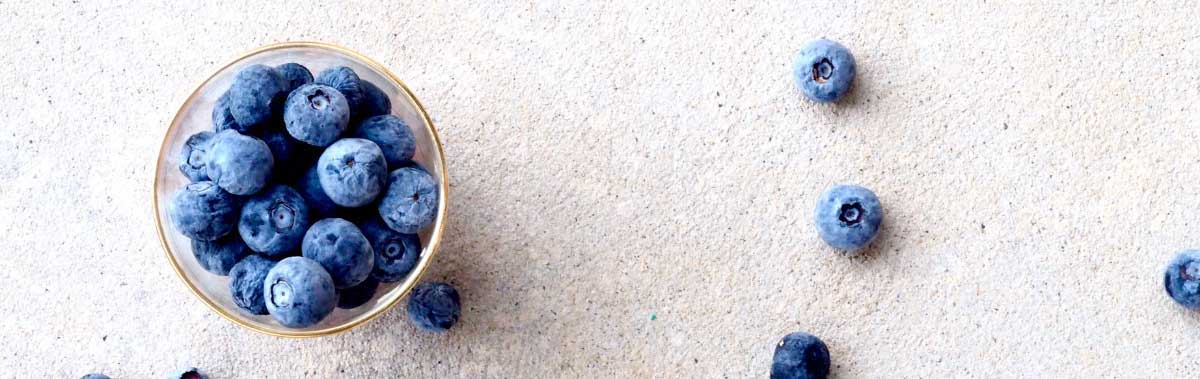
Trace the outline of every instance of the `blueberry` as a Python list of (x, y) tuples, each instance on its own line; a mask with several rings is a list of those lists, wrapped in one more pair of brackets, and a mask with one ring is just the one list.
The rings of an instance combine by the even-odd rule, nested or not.
[(182, 147), (179, 158), (180, 162), (179, 167), (181, 171), (190, 181), (195, 182), (208, 180), (208, 178), (205, 166), (206, 162), (206, 154), (211, 140), (214, 135), (213, 132), (203, 131), (192, 135), (188, 138)]
[(370, 243), (355, 225), (345, 220), (338, 218), (327, 218), (314, 223), (304, 236), (301, 250), (303, 256), (320, 263), (331, 276), (336, 288), (347, 288), (359, 284), (368, 277), (371, 272), (374, 262), (374, 257)]
[(302, 168), (310, 166), (310, 155), (314, 155), (309, 146), (298, 142), (285, 131), (281, 130), (269, 130), (263, 134), (262, 139), (267, 145), (272, 154), (274, 165), (273, 176), (278, 181), (289, 181), (302, 173)]
[(363, 100), (356, 112), (355, 117), (362, 119), (374, 116), (383, 115), (390, 113), (391, 109), (390, 99), (386, 93), (369, 81), (363, 80), (358, 81), (363, 94)]
[(322, 187), (333, 202), (343, 207), (360, 207), (373, 201), (383, 189), (387, 174), (387, 165), (382, 150), (375, 143), (365, 139), (347, 138), (336, 142), (324, 151), (318, 159), (318, 175)]
[(207, 376), (202, 373), (198, 368), (192, 367), (181, 370), (177, 373), (169, 377), (169, 379), (207, 379)]
[(108, 376), (103, 374), (97, 373), (91, 373), (83, 376), (81, 379), (112, 379)]
[(284, 185), (273, 185), (273, 186), (248, 199), (242, 207), (238, 230), (248, 247), (252, 250), (272, 256), (279, 256), (294, 250), (299, 246), (304, 235), (310, 224), (309, 210), (306, 202), (301, 195), (291, 188)]
[(206, 171), (209, 178), (224, 190), (236, 195), (249, 195), (257, 192), (266, 186), (274, 164), (274, 160), (267, 144), (261, 140), (229, 130), (215, 134), (211, 142), (207, 153)]
[(303, 65), (293, 62), (277, 66), (276, 69), (280, 76), (287, 84), (285, 88), (288, 93), (303, 85), (313, 82), (313, 76), (309, 70)]
[(770, 379), (822, 379), (828, 376), (830, 369), (830, 358), (828, 350), (824, 342), (810, 334), (802, 332), (795, 332), (785, 336), (776, 347), (771, 368)]
[(232, 268), (237, 262), (250, 253), (246, 245), (236, 233), (231, 233), (214, 241), (207, 241), (195, 239), (190, 242), (195, 257), (201, 266), (210, 272), (222, 276), (227, 275)]
[(378, 206), (379, 214), (390, 228), (400, 233), (413, 234), (432, 223), (437, 212), (439, 191), (437, 184), (430, 175), (418, 167), (404, 167), (392, 171), (388, 178), (389, 183), (386, 191)]
[(227, 91), (220, 96), (214, 106), (212, 112), (212, 119), (214, 127), (214, 132), (220, 132), (231, 129), (238, 130), (244, 130), (241, 126), (237, 124), (236, 119), (234, 119), (230, 110), (229, 92)]
[(341, 290), (339, 295), (337, 308), (350, 309), (356, 308), (364, 304), (373, 297), (380, 283), (371, 277), (367, 277), (363, 282), (355, 286)]
[(313, 213), (322, 217), (326, 217), (334, 215), (338, 211), (338, 206), (327, 195), (321, 185), (318, 173), (318, 167), (314, 166), (307, 170), (297, 183), (297, 191), (304, 197)]
[(414, 287), (407, 303), (407, 312), (412, 323), (419, 328), (429, 331), (442, 332), (451, 328), (458, 320), (460, 316), (460, 300), (459, 295), (453, 287), (444, 283), (423, 283)]
[(826, 243), (835, 248), (846, 251), (854, 251), (864, 248), (875, 238), (883, 219), (883, 209), (876, 195), (871, 191), (863, 187), (851, 185), (838, 185), (828, 189), (819, 196), (814, 214), (814, 219), (819, 235)]
[(270, 120), (281, 109), (282, 103), (288, 94), (288, 82), (282, 78), (276, 70), (270, 67), (259, 64), (244, 67), (235, 77), (229, 91), (230, 111), (236, 122), (235, 126), (243, 127), (239, 131), (248, 133)]
[(419, 237), (414, 234), (402, 234), (391, 229), (376, 217), (359, 223), (361, 231), (371, 244), (374, 255), (374, 266), (371, 276), (382, 282), (395, 282), (404, 279), (417, 265), (422, 249)]
[(275, 320), (287, 327), (300, 328), (314, 325), (326, 317), (335, 308), (337, 295), (330, 275), (316, 261), (303, 257), (289, 257), (282, 260), (270, 269), (263, 283), (263, 294), (268, 312)]
[(222, 190), (210, 180), (188, 184), (173, 196), (169, 209), (169, 214), (176, 228), (181, 233), (189, 238), (210, 241), (215, 240), (228, 234), (234, 230), (236, 223), (240, 206), (234, 196)]
[(345, 130), (349, 122), (350, 112), (350, 107), (345, 97), (332, 87), (316, 84), (308, 84), (300, 87), (290, 94), (287, 99), (283, 116), (286, 128), (290, 135), (298, 140), (317, 147), (324, 147), (334, 142)]
[(800, 50), (795, 60), (793, 68), (793, 75), (797, 85), (806, 97), (815, 102), (823, 103), (837, 101), (849, 91), (854, 80), (856, 70), (854, 58), (848, 50), (839, 43), (825, 39), (819, 39), (809, 43)]
[(364, 96), (358, 75), (350, 68), (343, 66), (338, 66), (322, 71), (315, 79), (315, 83), (326, 85), (334, 88), (343, 95), (349, 104), (351, 109), (359, 109), (364, 100)]
[(354, 137), (369, 140), (377, 144), (382, 151), (389, 167), (400, 167), (410, 163), (415, 151), (415, 141), (411, 131), (402, 119), (393, 115), (383, 115), (369, 118), (363, 121), (353, 133)]
[(1200, 250), (1186, 250), (1177, 254), (1166, 267), (1164, 274), (1164, 286), (1169, 296), (1179, 304), (1189, 309), (1200, 309)]
[(260, 315), (268, 314), (264, 298), (263, 284), (268, 272), (277, 263), (271, 260), (258, 255), (250, 254), (233, 266), (229, 273), (230, 280), (229, 285), (231, 294), (235, 304), (241, 308), (253, 314)]

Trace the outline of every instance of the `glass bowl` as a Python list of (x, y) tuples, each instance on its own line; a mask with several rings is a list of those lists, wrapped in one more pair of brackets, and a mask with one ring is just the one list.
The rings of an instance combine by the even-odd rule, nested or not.
[[(168, 128), (157, 159), (153, 189), (153, 205), (158, 234), (170, 264), (189, 289), (216, 313), (238, 325), (265, 334), (284, 337), (310, 337), (330, 335), (343, 332), (376, 318), (397, 304), (419, 280), (431, 263), (438, 249), (444, 230), (447, 207), (448, 180), (443, 150), (437, 131), (422, 105), (403, 82), (381, 65), (358, 53), (339, 46), (315, 42), (286, 42), (262, 47), (245, 54), (223, 67), (197, 87), (182, 105)], [(340, 65), (350, 67), (364, 80), (372, 82), (391, 98), (392, 114), (404, 120), (413, 132), (416, 144), (414, 160), (429, 172), (438, 183), (440, 193), (437, 214), (433, 224), (419, 233), (423, 248), (418, 264), (404, 280), (393, 283), (382, 283), (373, 298), (363, 305), (350, 310), (338, 308), (315, 326), (297, 329), (284, 327), (268, 315), (253, 315), (236, 306), (230, 294), (228, 277), (210, 273), (201, 267), (193, 255), (189, 239), (176, 231), (167, 212), (170, 197), (189, 181), (178, 169), (180, 149), (187, 137), (199, 131), (212, 129), (211, 111), (216, 100), (229, 86), (234, 76), (242, 67), (253, 64), (278, 65), (288, 62), (297, 62), (306, 66), (315, 74), (327, 68)]]

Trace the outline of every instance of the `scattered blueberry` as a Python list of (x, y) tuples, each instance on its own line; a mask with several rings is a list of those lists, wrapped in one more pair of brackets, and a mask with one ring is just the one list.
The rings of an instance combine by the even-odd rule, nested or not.
[(179, 160), (180, 160), (179, 168), (187, 178), (193, 182), (203, 181), (208, 180), (207, 172), (205, 167), (206, 161), (206, 154), (211, 140), (214, 134), (211, 132), (203, 131), (192, 135), (188, 138), (181, 149)]
[(276, 69), (280, 76), (287, 84), (285, 88), (288, 93), (303, 85), (313, 82), (313, 76), (309, 70), (303, 65), (293, 62), (277, 66)]
[(236, 130), (241, 130), (243, 129), (236, 121), (233, 117), (230, 108), (229, 92), (226, 92), (219, 97), (212, 110), (212, 119), (214, 127), (214, 132), (220, 132), (231, 129)]
[(361, 231), (371, 244), (374, 255), (374, 267), (370, 275), (382, 282), (395, 282), (404, 279), (417, 265), (421, 252), (422, 247), (419, 237), (414, 234), (404, 234), (396, 232), (375, 217), (359, 223)]
[(332, 87), (316, 84), (308, 84), (300, 87), (291, 93), (287, 98), (283, 116), (286, 128), (290, 135), (298, 140), (317, 147), (324, 147), (334, 142), (345, 130), (349, 122), (350, 112), (350, 107), (345, 97)]
[(814, 219), (819, 235), (826, 243), (835, 248), (846, 251), (856, 251), (865, 247), (875, 238), (883, 219), (883, 209), (876, 195), (871, 191), (863, 187), (851, 185), (838, 185), (828, 189), (819, 196), (814, 215)]
[(231, 233), (214, 241), (208, 241), (197, 239), (191, 240), (191, 246), (195, 257), (201, 266), (210, 272), (222, 276), (227, 275), (237, 262), (250, 253), (246, 245), (236, 233)]
[[(318, 167), (315, 165), (308, 170), (304, 174), (299, 180), (297, 184), (297, 191), (304, 197), (312, 212), (322, 218), (334, 215), (338, 208), (337, 204), (332, 201), (325, 192), (321, 185), (318, 173)], [(313, 217), (314, 220), (319, 217)]]
[(370, 243), (355, 225), (345, 220), (338, 218), (327, 218), (314, 223), (308, 230), (304, 237), (301, 249), (303, 256), (319, 263), (331, 276), (336, 288), (347, 288), (359, 284), (368, 277), (372, 270), (374, 257)]
[(224, 190), (236, 195), (249, 195), (257, 192), (265, 187), (272, 171), (274, 160), (267, 144), (261, 140), (253, 137), (243, 135), (233, 130), (226, 130), (215, 135), (210, 143), (207, 155), (206, 170), (209, 178)]
[(342, 94), (350, 105), (350, 109), (359, 109), (363, 102), (364, 96), (360, 84), (360, 80), (357, 74), (350, 68), (343, 66), (339, 66), (322, 71), (315, 79), (315, 83), (326, 85), (334, 88)]
[(1200, 309), (1200, 250), (1186, 250), (1177, 254), (1166, 267), (1164, 274), (1164, 286), (1169, 296), (1179, 304), (1188, 309)]
[(809, 43), (800, 50), (795, 60), (793, 68), (793, 75), (797, 85), (807, 98), (813, 101), (823, 103), (837, 101), (849, 91), (854, 80), (856, 72), (855, 61), (848, 49), (836, 42), (825, 39), (819, 39)]
[(222, 190), (211, 181), (202, 181), (187, 185), (175, 194), (172, 199), (169, 210), (169, 214), (176, 228), (184, 235), (192, 239), (212, 241), (226, 235), (233, 231), (237, 222), (238, 212), (240, 206), (234, 196)]
[(170, 379), (205, 379), (208, 377), (202, 373), (198, 368), (192, 367), (181, 370), (175, 375), (171, 376)]
[(86, 375), (85, 375), (80, 379), (112, 379), (108, 376), (103, 374), (95, 373), (91, 373)]
[(344, 207), (360, 207), (373, 201), (383, 189), (387, 174), (387, 163), (379, 146), (369, 140), (356, 138), (344, 138), (331, 145), (323, 152), (318, 160), (318, 174), (322, 187), (333, 202)]
[(372, 83), (365, 80), (358, 81), (363, 94), (363, 99), (360, 107), (356, 109), (356, 117), (361, 119), (390, 113), (391, 109), (390, 97), (378, 87)]
[(337, 307), (345, 309), (351, 309), (356, 308), (364, 304), (373, 297), (380, 282), (371, 277), (367, 277), (364, 281), (355, 286), (340, 290)]
[(353, 133), (354, 137), (372, 141), (381, 149), (389, 167), (399, 167), (409, 164), (415, 152), (415, 141), (411, 131), (401, 118), (391, 115), (383, 115), (369, 118), (363, 121)]
[(460, 300), (459, 295), (453, 287), (444, 283), (423, 283), (414, 287), (408, 301), (407, 310), (410, 320), (417, 327), (428, 331), (441, 332), (448, 330), (457, 322), (460, 316)]
[(270, 269), (274, 266), (275, 262), (258, 255), (251, 254), (239, 261), (229, 272), (230, 281), (229, 286), (234, 303), (243, 309), (253, 314), (260, 315), (268, 314), (264, 298), (264, 292), (263, 287), (265, 279)]
[(263, 294), (268, 312), (275, 320), (287, 327), (302, 328), (314, 325), (319, 322), (335, 308), (337, 295), (331, 277), (319, 263), (304, 257), (289, 257), (282, 260), (270, 269), (263, 283)]
[(236, 122), (232, 127), (240, 127), (239, 132), (250, 133), (257, 129), (281, 109), (282, 104), (288, 93), (288, 84), (275, 69), (259, 64), (244, 67), (235, 77), (229, 91), (230, 111)]
[(279, 256), (295, 250), (299, 245), (310, 223), (309, 209), (303, 197), (290, 187), (277, 184), (248, 199), (242, 207), (238, 230), (247, 245), (252, 250), (272, 256)]
[(830, 357), (827, 347), (823, 341), (813, 335), (802, 332), (795, 332), (785, 336), (776, 347), (771, 368), (770, 379), (822, 379), (828, 376), (830, 369)]
[(390, 228), (400, 233), (413, 234), (432, 223), (437, 212), (439, 191), (437, 184), (431, 176), (419, 167), (404, 167), (392, 171), (388, 178), (389, 183), (386, 191), (378, 206), (379, 214)]

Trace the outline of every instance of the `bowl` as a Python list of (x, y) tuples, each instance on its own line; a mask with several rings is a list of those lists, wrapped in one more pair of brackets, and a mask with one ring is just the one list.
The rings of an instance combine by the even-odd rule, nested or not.
[[(169, 263), (189, 290), (219, 315), (238, 325), (257, 332), (282, 337), (311, 337), (331, 335), (349, 330), (381, 315), (397, 304), (418, 282), (431, 263), (438, 249), (444, 230), (447, 205), (448, 181), (443, 149), (437, 132), (425, 109), (403, 82), (380, 64), (358, 53), (342, 47), (318, 42), (288, 42), (265, 46), (249, 52), (221, 68), (197, 87), (182, 105), (168, 128), (159, 152), (153, 187), (153, 205), (157, 231)], [(241, 68), (252, 64), (279, 65), (288, 62), (297, 62), (309, 68), (315, 74), (332, 66), (348, 66), (362, 78), (375, 84), (391, 98), (392, 114), (406, 121), (413, 133), (416, 145), (414, 160), (429, 172), (439, 185), (440, 194), (437, 213), (433, 224), (419, 233), (423, 248), (418, 264), (403, 281), (381, 284), (374, 297), (365, 304), (350, 310), (338, 308), (316, 325), (297, 329), (285, 327), (268, 315), (254, 315), (243, 310), (234, 303), (229, 290), (229, 278), (210, 273), (201, 267), (193, 255), (189, 239), (176, 230), (166, 209), (172, 195), (190, 181), (178, 170), (180, 149), (187, 137), (199, 131), (212, 130), (211, 111), (215, 102), (230, 85), (235, 75)]]

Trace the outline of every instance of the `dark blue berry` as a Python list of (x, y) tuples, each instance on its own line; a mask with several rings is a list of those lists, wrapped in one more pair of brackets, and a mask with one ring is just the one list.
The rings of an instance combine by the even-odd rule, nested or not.
[(776, 347), (771, 368), (770, 379), (824, 379), (829, 375), (831, 361), (828, 350), (824, 342), (810, 334), (802, 332), (795, 332), (784, 337)]
[(448, 330), (456, 324), (460, 316), (461, 308), (459, 294), (452, 286), (444, 283), (423, 283), (414, 287), (407, 303), (407, 313), (412, 323), (420, 329), (436, 332), (443, 332)]
[(337, 295), (331, 277), (319, 263), (304, 257), (287, 257), (276, 264), (269, 271), (263, 283), (263, 294), (268, 313), (282, 325), (293, 328), (302, 328), (315, 325), (332, 312), (336, 305)]
[(381, 149), (389, 167), (398, 168), (410, 163), (415, 151), (415, 140), (411, 131), (403, 120), (393, 115), (383, 115), (369, 118), (363, 121), (353, 133), (353, 137), (365, 139), (372, 141)]
[(208, 241), (197, 239), (190, 241), (193, 253), (199, 264), (209, 272), (223, 276), (228, 274), (235, 264), (251, 252), (243, 241), (236, 233), (231, 233), (214, 241)]
[(235, 197), (221, 189), (211, 181), (202, 181), (189, 184), (179, 190), (173, 197), (168, 211), (173, 224), (180, 233), (192, 239), (197, 239), (209, 241), (218, 239), (234, 231), (237, 222), (238, 212), (240, 205)]
[(338, 218), (327, 218), (314, 223), (308, 230), (303, 239), (301, 250), (303, 256), (318, 262), (330, 275), (336, 288), (347, 288), (358, 284), (367, 278), (372, 270), (374, 258), (370, 243), (355, 225), (345, 220)]
[(181, 171), (190, 181), (195, 182), (208, 180), (206, 165), (206, 156), (209, 144), (214, 134), (211, 132), (203, 131), (192, 135), (188, 138), (181, 149), (179, 158), (180, 162), (179, 167)]
[(271, 260), (258, 255), (251, 254), (242, 259), (229, 270), (231, 294), (235, 304), (241, 308), (253, 314), (264, 315), (268, 313), (264, 299), (264, 281), (269, 271), (276, 263)]

